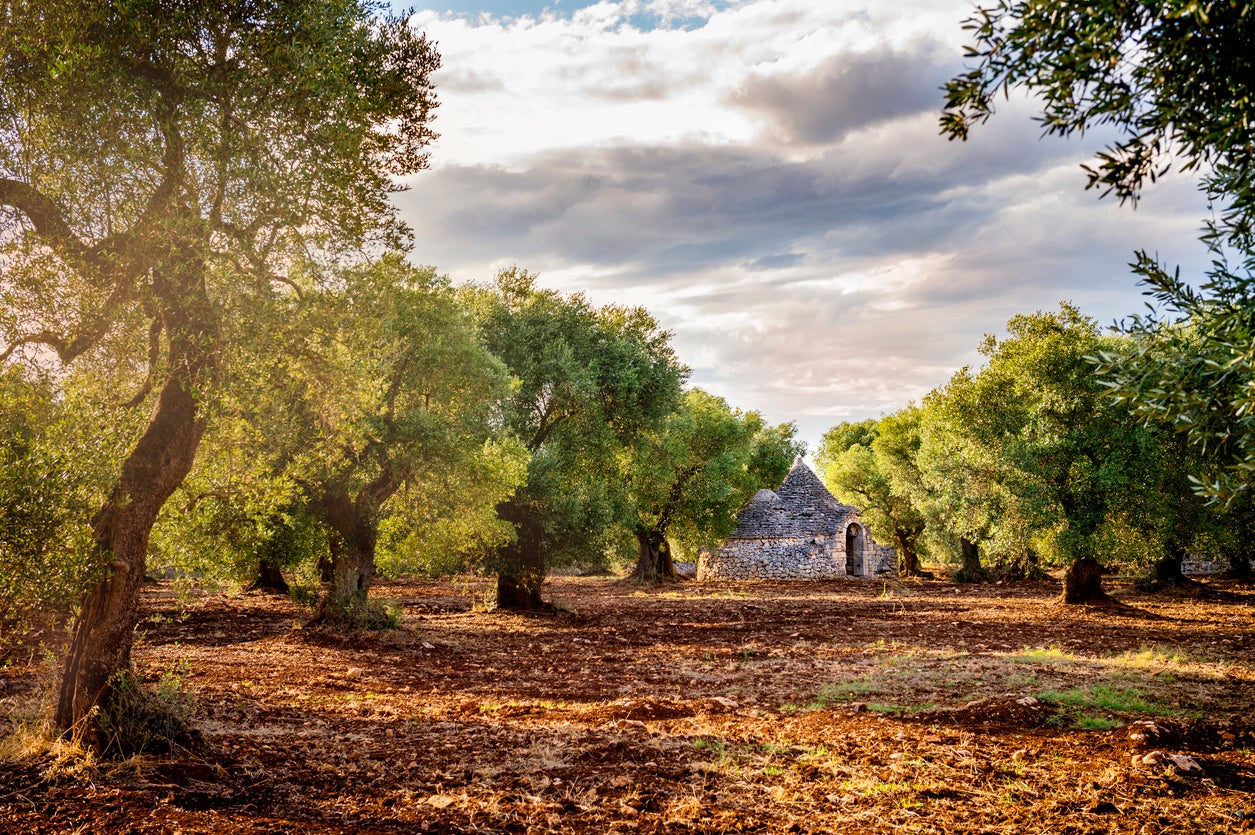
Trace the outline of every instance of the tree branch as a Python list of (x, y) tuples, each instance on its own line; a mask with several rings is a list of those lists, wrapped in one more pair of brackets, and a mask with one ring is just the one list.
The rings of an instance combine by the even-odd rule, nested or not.
[(157, 367), (160, 351), (160, 338), (163, 328), (161, 317), (155, 317), (150, 325), (149, 332), (148, 369), (144, 383), (134, 397), (122, 406), (127, 409), (137, 407), (150, 394), (154, 387), (157, 379)]
[(28, 219), (41, 239), (60, 257), (74, 265), (93, 264), (93, 252), (73, 233), (65, 219), (65, 213), (56, 202), (26, 182), (7, 178), (0, 178), (0, 205), (8, 205), (23, 213)]

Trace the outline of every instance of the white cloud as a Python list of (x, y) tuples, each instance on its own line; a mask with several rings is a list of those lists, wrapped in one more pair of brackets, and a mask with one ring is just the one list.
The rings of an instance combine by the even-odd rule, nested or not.
[(566, 15), (470, 20), (427, 12), (414, 19), (438, 41), (446, 63), (437, 80), (442, 98), (432, 170), (419, 175), (397, 202), (417, 230), (417, 257), (461, 279), (485, 280), (498, 268), (517, 262), (563, 290), (586, 290), (594, 301), (645, 304), (670, 330), (697, 383), (775, 421), (797, 419), (811, 442), (832, 422), (894, 410), (942, 382), (959, 366), (976, 360), (975, 347), (984, 331), (1000, 332), (1009, 316), (1071, 300), (1104, 322), (1137, 308), (1140, 299), (1125, 265), (1138, 245), (1158, 250), (1172, 261), (1199, 258), (1193, 240), (1202, 205), (1185, 179), (1159, 186), (1135, 213), (1087, 192), (1078, 165), (1103, 139), (1039, 141), (1028, 103), (1015, 98), (967, 143), (947, 143), (936, 130), (943, 81), (961, 66), (961, 20), (969, 11), (966, 1), (860, 5), (829, 0), (653, 1), (602, 2)]

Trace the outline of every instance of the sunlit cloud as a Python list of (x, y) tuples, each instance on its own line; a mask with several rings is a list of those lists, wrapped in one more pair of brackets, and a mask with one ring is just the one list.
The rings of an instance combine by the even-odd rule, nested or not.
[(437, 76), (442, 100), (431, 170), (414, 177), (396, 201), (417, 232), (416, 258), (463, 280), (484, 280), (513, 263), (539, 273), (546, 286), (586, 292), (595, 301), (646, 305), (669, 330), (696, 383), (774, 421), (797, 420), (811, 444), (833, 422), (890, 412), (945, 381), (960, 366), (977, 361), (976, 346), (984, 332), (1000, 332), (1009, 316), (1072, 301), (1104, 323), (1139, 308), (1140, 296), (1126, 266), (1135, 248), (1146, 247), (1173, 261), (1200, 260), (1194, 239), (1204, 205), (1186, 178), (1170, 179), (1149, 193), (1136, 212), (1086, 192), (1080, 165), (1105, 139), (1041, 140), (1030, 102), (1014, 98), (967, 143), (949, 143), (937, 133), (942, 84), (961, 67), (963, 1), (861, 5), (817, 0), (624, 1), (528, 14), (471, 16), (425, 10), (413, 21), (439, 42), (445, 66)]

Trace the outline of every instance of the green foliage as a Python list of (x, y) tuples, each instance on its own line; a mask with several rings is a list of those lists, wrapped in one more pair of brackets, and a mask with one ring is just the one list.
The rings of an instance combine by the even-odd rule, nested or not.
[(784, 481), (796, 460), (806, 454), (806, 444), (796, 438), (796, 425), (791, 422), (770, 426), (765, 425), (755, 433), (749, 462), (747, 467), (759, 485), (773, 489)]
[(414, 574), (437, 576), (477, 570), (493, 550), (510, 541), (514, 534), (513, 528), (497, 516), (497, 506), (510, 497), (527, 475), (528, 453), (516, 439), (504, 438), (487, 441), (459, 467), (434, 472), (420, 483), (403, 485), (387, 515), (381, 520), (378, 565), (381, 575), (395, 577)]
[(697, 389), (686, 392), (678, 408), (656, 429), (643, 433), (634, 447), (624, 449), (619, 456), (630, 487), (630, 501), (635, 513), (634, 528), (657, 543), (670, 538), (689, 554), (724, 537), (734, 528), (736, 513), (758, 489), (776, 487), (805, 446), (794, 439), (795, 425), (767, 426), (759, 413), (734, 410), (724, 400)]
[(935, 511), (952, 533), (976, 541), (1001, 560), (1035, 560), (1037, 555), (1062, 563), (1098, 554), (1109, 526), (1118, 515), (1142, 534), (1155, 528), (1163, 507), (1148, 501), (1163, 478), (1162, 459), (1153, 437), (1125, 408), (1105, 397), (1085, 357), (1117, 343), (1119, 338), (1100, 336), (1095, 323), (1065, 303), (1057, 313), (1013, 317), (1005, 341), (989, 336), (981, 348), (989, 363), (976, 374), (965, 368), (926, 399), (919, 460)]
[(195, 693), (187, 684), (187, 667), (186, 662), (176, 668), (162, 672), (155, 686), (147, 689), (135, 674), (125, 669), (118, 672), (111, 678), (109, 697), (101, 706), (98, 727), (104, 739), (101, 754), (123, 758), (141, 754), (170, 754), (181, 748), (185, 749), (198, 747), (201, 740), (192, 723), (196, 707)]
[(0, 654), (0, 660), (26, 628), (52, 615), (65, 616), (78, 601), (95, 573), (90, 557), (91, 530), (87, 520), (103, 499), (120, 446), (126, 443), (134, 428), (132, 420), (116, 421), (111, 407), (87, 376), (67, 375), (58, 382), (40, 373), (10, 365), (0, 367)]
[(1098, 165), (1089, 169), (1090, 184), (1129, 200), (1179, 159), (1184, 170), (1196, 170), (1217, 213), (1207, 220), (1202, 240), (1214, 256), (1212, 267), (1196, 286), (1143, 251), (1132, 266), (1157, 306), (1124, 324), (1133, 340), (1098, 354), (1099, 371), (1115, 397), (1131, 406), (1143, 420), (1182, 434), (1195, 449), (1190, 466), (1197, 492), (1214, 500), (1227, 500), (1248, 490), (1255, 479), (1255, 323), (1255, 104), (1250, 93), (1250, 79), (1255, 73), (1255, 6), (1250, 3), (1147, 2), (1143, 0), (1063, 5), (1047, 0), (1002, 0), (978, 11), (965, 25), (976, 39), (967, 56), (974, 61), (966, 73), (949, 82), (941, 130), (952, 138), (966, 138), (970, 126), (990, 118), (996, 93), (1020, 86), (1036, 94), (1043, 105), (1042, 120), (1047, 132), (1064, 136), (1107, 124), (1121, 132), (1116, 143), (1098, 155)]
[(1118, 401), (1127, 403), (1140, 417), (1183, 436), (1196, 451), (1190, 472), (1196, 491), (1210, 499), (1227, 501), (1249, 490), (1255, 479), (1255, 277), (1255, 256), (1245, 254), (1239, 273), (1231, 270), (1219, 255), (1207, 280), (1197, 290), (1142, 252), (1134, 266), (1151, 295), (1163, 308), (1130, 318), (1123, 326), (1133, 339), (1124, 349), (1097, 354), (1097, 371)]

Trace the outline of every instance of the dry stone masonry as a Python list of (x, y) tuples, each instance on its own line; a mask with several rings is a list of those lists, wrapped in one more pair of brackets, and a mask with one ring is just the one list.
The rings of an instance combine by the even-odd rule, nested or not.
[(897, 557), (893, 547), (876, 545), (855, 508), (837, 501), (812, 471), (799, 459), (777, 491), (761, 490), (753, 496), (738, 516), (737, 527), (722, 547), (715, 551), (703, 551), (698, 561), (697, 576), (699, 580), (744, 579), (813, 580), (845, 577), (872, 577), (897, 576)]

